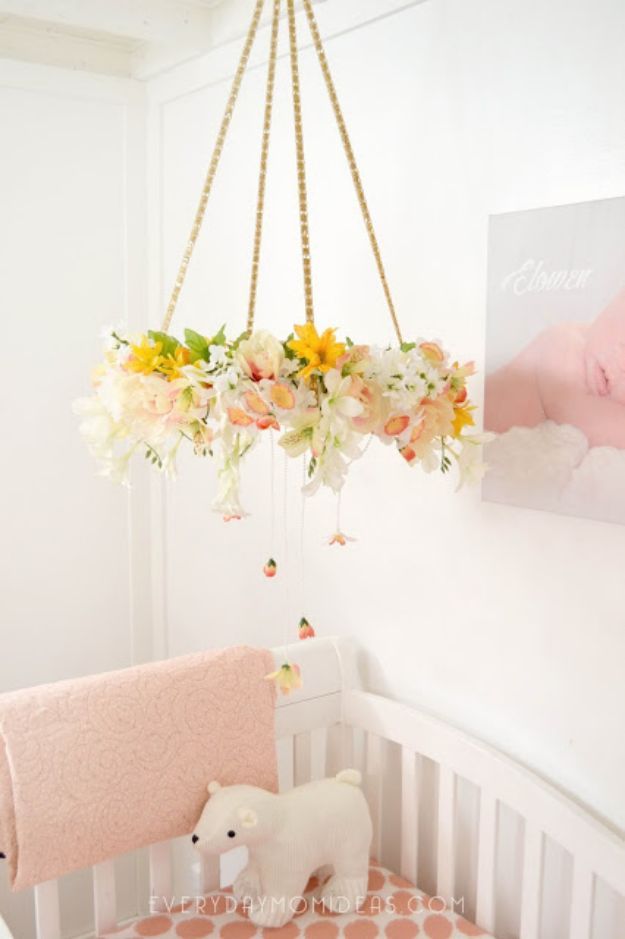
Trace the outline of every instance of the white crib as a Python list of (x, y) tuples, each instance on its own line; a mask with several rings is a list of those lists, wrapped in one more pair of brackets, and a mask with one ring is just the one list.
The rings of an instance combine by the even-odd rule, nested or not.
[[(505, 756), (446, 723), (400, 703), (361, 690), (356, 667), (357, 649), (347, 641), (309, 640), (292, 647), (291, 656), (303, 666), (305, 688), (278, 701), (276, 717), (281, 789), (323, 776), (349, 764), (361, 767), (374, 822), (374, 852), (382, 862), (425, 890), (444, 899), (500, 939), (623, 939), (625, 935), (625, 842), (555, 788)], [(136, 912), (146, 911), (149, 896), (167, 896), (231, 883), (243, 860), (237, 851), (223, 857), (218, 868), (199, 865), (186, 837), (137, 852), (140, 869), (145, 868), (145, 896)], [(116, 862), (114, 858), (93, 868), (94, 934), (110, 930), (117, 923)], [(36, 939), (62, 939), (58, 885), (55, 880), (34, 888)], [(0, 918), (0, 939), (10, 939), (11, 934)], [(23, 934), (12, 939), (31, 939)]]

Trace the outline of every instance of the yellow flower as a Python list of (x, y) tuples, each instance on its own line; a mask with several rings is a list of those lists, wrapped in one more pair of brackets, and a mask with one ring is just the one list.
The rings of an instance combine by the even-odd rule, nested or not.
[(273, 682), (278, 690), (284, 695), (288, 695), (291, 691), (302, 687), (302, 682), (300, 668), (297, 664), (291, 663), (284, 663), (279, 669), (265, 676), (265, 679)]
[(173, 355), (170, 353), (161, 363), (158, 367), (159, 371), (166, 375), (170, 382), (181, 376), (181, 368), (190, 363), (190, 352), (185, 346), (178, 345)]
[(142, 335), (140, 344), (131, 344), (132, 357), (128, 361), (126, 366), (128, 370), (145, 374), (151, 374), (154, 370), (159, 370), (164, 360), (162, 353), (162, 343), (158, 342), (152, 343), (147, 336)]
[(475, 422), (471, 412), (476, 408), (469, 406), (462, 408), (456, 408), (454, 413), (453, 428), (453, 436), (459, 438), (465, 426), (474, 426)]
[(324, 373), (335, 367), (339, 358), (344, 354), (346, 348), (344, 344), (336, 341), (334, 328), (325, 330), (320, 337), (313, 323), (307, 323), (303, 325), (294, 327), (296, 333), (299, 338), (288, 342), (287, 347), (296, 354), (298, 358), (303, 359), (308, 363), (298, 374), (301, 378), (307, 378), (316, 370)]

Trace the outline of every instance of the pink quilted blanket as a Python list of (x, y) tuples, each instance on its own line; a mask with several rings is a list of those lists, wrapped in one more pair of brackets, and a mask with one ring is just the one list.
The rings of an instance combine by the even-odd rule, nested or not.
[(215, 778), (224, 784), (242, 782), (277, 789), (274, 725), (274, 686), (262, 679), (274, 667), (271, 652), (243, 647), (214, 651), (0, 695), (0, 850), (7, 855), (12, 888), (21, 889), (135, 848), (191, 832), (205, 800), (207, 783)]

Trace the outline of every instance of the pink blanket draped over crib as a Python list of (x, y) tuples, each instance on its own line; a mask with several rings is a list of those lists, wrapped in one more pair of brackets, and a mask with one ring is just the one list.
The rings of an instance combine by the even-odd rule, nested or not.
[(207, 796), (207, 782), (217, 778), (222, 784), (245, 783), (277, 789), (274, 723), (274, 688), (263, 677), (274, 668), (271, 652), (237, 647), (221, 651), (201, 653), (114, 672), (12, 692), (0, 696), (0, 848), (7, 856), (12, 888), (21, 889), (136, 848), (191, 832)]

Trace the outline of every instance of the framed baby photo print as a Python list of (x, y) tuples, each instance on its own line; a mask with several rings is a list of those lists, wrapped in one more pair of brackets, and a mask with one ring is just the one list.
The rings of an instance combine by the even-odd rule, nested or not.
[(485, 428), (497, 435), (486, 447), (489, 470), (483, 482), (482, 497), (487, 500), (625, 524), (625, 197), (492, 216), (489, 223), (485, 404)]

